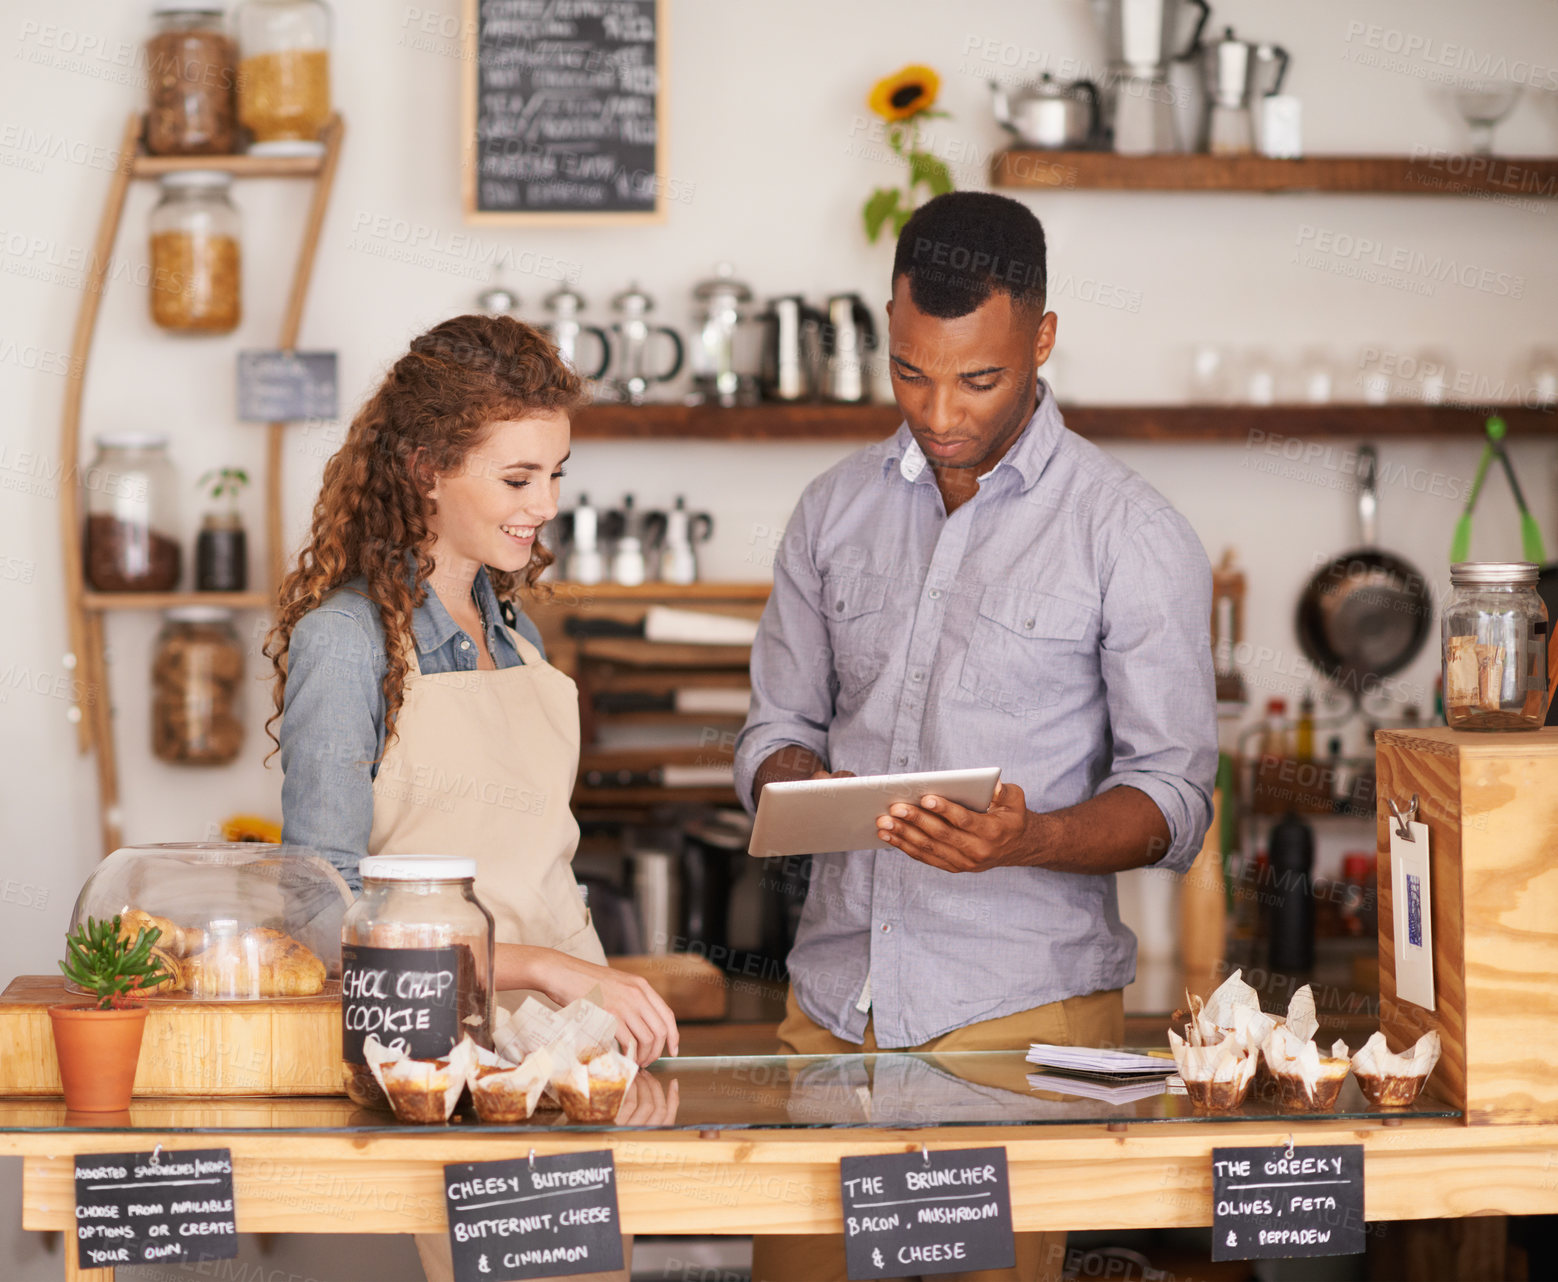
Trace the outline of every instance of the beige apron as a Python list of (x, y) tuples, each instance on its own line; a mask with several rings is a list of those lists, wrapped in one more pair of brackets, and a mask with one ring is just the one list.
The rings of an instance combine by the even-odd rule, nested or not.
[[(580, 831), (569, 804), (577, 771), (580, 739), (577, 687), (572, 679), (545, 662), (536, 647), (508, 630), (524, 664), (499, 670), (421, 674), (412, 646), (395, 741), (387, 747), (374, 782), (374, 811), (369, 854), (450, 854), (473, 858), (477, 864), (476, 893), (494, 917), (496, 942), (551, 947), (592, 963), (604, 964), (605, 956), (570, 870)], [(453, 1282), (448, 1234), (414, 1235), (427, 1282)], [(628, 1268), (619, 1273), (578, 1275), (579, 1279), (626, 1280)], [(631, 1260), (631, 1238), (624, 1238), (624, 1263)]]
[(604, 965), (605, 956), (570, 868), (580, 831), (569, 806), (580, 756), (578, 689), (571, 678), (545, 662), (538, 649), (509, 629), (523, 665), (493, 670), (422, 674), (412, 646), (395, 740), (386, 749), (374, 782), (370, 854), (447, 854), (473, 858), (477, 865), (476, 894), (494, 917), (496, 942), (554, 948), (585, 961)]

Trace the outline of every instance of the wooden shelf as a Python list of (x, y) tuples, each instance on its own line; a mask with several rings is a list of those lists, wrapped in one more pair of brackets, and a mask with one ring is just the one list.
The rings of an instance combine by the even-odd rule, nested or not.
[(168, 174), (196, 170), (219, 171), (236, 178), (317, 178), (322, 171), (326, 153), (315, 156), (284, 157), (240, 154), (200, 156), (156, 156), (137, 154), (132, 161), (131, 174), (136, 179), (156, 179)]
[(1016, 148), (1000, 152), (991, 160), (991, 183), (995, 188), (1053, 190), (1307, 192), (1449, 196), (1494, 195), (1518, 199), (1552, 199), (1558, 191), (1558, 157), (1511, 157), (1346, 155), (1277, 159), (1257, 155), (1217, 156), (1202, 154), (1123, 155), (1098, 151), (1052, 151)]
[(189, 606), (211, 606), (239, 610), (268, 610), (274, 605), (271, 596), (263, 592), (133, 592), (107, 593), (88, 591), (83, 594), (83, 604), (86, 609), (94, 611), (159, 610)]
[(740, 806), (739, 800), (732, 786), (710, 787), (631, 787), (591, 788), (581, 785), (575, 789), (571, 803), (576, 811), (585, 808), (615, 812), (627, 807), (650, 808), (671, 804)]
[(595, 584), (582, 584), (564, 581), (553, 581), (548, 584), (553, 590), (555, 603), (562, 605), (578, 605), (609, 601), (615, 602), (722, 601), (765, 602), (771, 590), (770, 583), (706, 581), (682, 585), (656, 581), (632, 586), (606, 582)]
[[(1188, 441), (1247, 441), (1279, 436), (1324, 437), (1481, 437), (1485, 411), (1498, 412), (1513, 435), (1558, 435), (1558, 411), (1514, 405), (1478, 408), (1410, 403), (1379, 405), (1336, 403), (1321, 405), (1062, 405), (1067, 426), (1089, 439)], [(635, 406), (593, 406), (583, 411), (574, 422), (574, 436), (594, 439), (879, 440), (896, 431), (902, 416), (895, 405), (765, 405), (734, 409), (650, 404)], [(558, 584), (556, 588), (606, 599), (633, 600), (634, 596), (611, 597), (611, 591), (657, 597), (686, 591), (691, 596), (739, 585), (699, 584), (682, 589), (659, 583), (628, 589), (603, 584), (592, 587)]]
[(895, 403), (858, 405), (813, 403), (763, 404), (747, 407), (691, 406), (667, 403), (638, 405), (598, 404), (586, 408), (573, 419), (572, 434), (575, 438), (609, 439), (668, 438), (735, 440), (878, 439), (891, 434), (902, 420)]

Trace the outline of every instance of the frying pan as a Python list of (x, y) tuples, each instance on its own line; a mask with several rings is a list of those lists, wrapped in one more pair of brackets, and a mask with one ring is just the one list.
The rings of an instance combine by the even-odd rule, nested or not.
[(1378, 458), (1372, 445), (1358, 449), (1359, 516), (1362, 545), (1333, 559), (1311, 577), (1299, 601), (1295, 624), (1301, 650), (1327, 677), (1359, 700), (1368, 682), (1400, 671), (1418, 655), (1430, 634), (1434, 608), (1426, 580), (1411, 564), (1377, 546)]

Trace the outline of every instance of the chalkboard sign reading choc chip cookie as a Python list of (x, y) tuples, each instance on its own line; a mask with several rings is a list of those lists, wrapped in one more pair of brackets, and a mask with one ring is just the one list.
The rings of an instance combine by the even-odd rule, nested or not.
[(532, 222), (659, 221), (663, 216), (664, 113), (661, 93), (666, 37), (664, 0), (466, 0), (464, 207), (472, 222)]
[(163, 1150), (159, 1147), (147, 1153), (80, 1154), (74, 1158), (75, 1209), (80, 1270), (114, 1269), (121, 1266), (236, 1258), (237, 1240), (230, 1149)]
[(469, 950), (460, 948), (384, 948), (342, 944), (343, 1057), (348, 1063), (363, 1064), (363, 1040), (373, 1034), (383, 1045), (403, 1048), (411, 1058), (432, 1059), (447, 1055), (461, 1037), (462, 952), (469, 965)]

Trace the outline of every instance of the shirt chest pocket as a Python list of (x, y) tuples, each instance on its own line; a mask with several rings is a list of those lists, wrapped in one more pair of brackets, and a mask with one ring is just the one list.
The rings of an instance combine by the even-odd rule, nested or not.
[(1012, 713), (1029, 713), (1053, 703), (1062, 691), (1097, 682), (1096, 611), (1049, 594), (993, 587), (983, 590), (963, 664), (959, 690), (971, 701)]
[(890, 636), (885, 606), (889, 582), (886, 576), (846, 571), (826, 576), (823, 583), (822, 610), (827, 623), (835, 671), (841, 691), (852, 692), (868, 686), (880, 672), (885, 662)]

